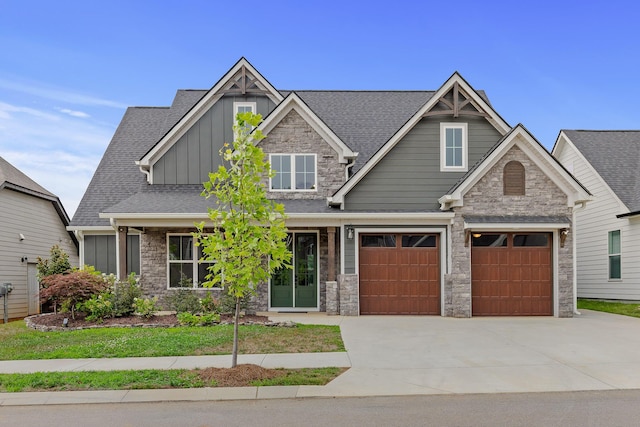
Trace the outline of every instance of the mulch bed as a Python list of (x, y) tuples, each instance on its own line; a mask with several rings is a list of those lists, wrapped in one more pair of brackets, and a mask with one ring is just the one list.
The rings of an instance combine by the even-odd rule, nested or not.
[[(54, 330), (69, 330), (102, 327), (170, 327), (179, 326), (176, 314), (157, 315), (150, 318), (146, 318), (139, 316), (129, 316), (104, 319), (102, 322), (86, 320), (84, 313), (77, 313), (74, 320), (69, 313), (46, 314), (28, 317), (26, 320), (29, 327), (43, 331)], [(248, 315), (241, 316), (241, 324), (251, 324), (274, 325), (266, 316)], [(233, 316), (229, 315), (221, 315), (221, 324), (233, 323)], [(68, 319), (67, 327), (63, 327), (64, 318)]]
[(281, 376), (286, 375), (285, 371), (265, 368), (252, 364), (242, 364), (232, 368), (208, 368), (199, 370), (198, 374), (201, 379), (209, 384), (213, 379), (218, 387), (240, 387), (251, 386), (251, 382), (259, 380), (271, 379)]

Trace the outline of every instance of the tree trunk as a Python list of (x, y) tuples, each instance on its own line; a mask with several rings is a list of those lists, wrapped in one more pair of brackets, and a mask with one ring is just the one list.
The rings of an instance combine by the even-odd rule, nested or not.
[(240, 302), (240, 298), (236, 297), (235, 313), (234, 322), (234, 335), (233, 339), (232, 360), (232, 368), (235, 368), (237, 366), (238, 346), (238, 332), (239, 324)]

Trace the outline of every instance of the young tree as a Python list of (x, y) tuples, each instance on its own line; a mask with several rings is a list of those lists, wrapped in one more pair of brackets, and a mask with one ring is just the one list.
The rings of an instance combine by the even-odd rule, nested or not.
[(216, 172), (209, 173), (209, 181), (204, 183), (203, 197), (216, 199), (216, 208), (208, 208), (208, 216), (213, 224), (212, 232), (205, 231), (205, 222), (197, 224), (197, 232), (193, 235), (203, 251), (203, 260), (212, 261), (204, 287), (221, 286), (235, 299), (234, 334), (232, 357), (232, 367), (237, 366), (239, 313), (241, 298), (255, 293), (257, 285), (267, 280), (276, 269), (290, 268), (291, 254), (286, 245), (286, 232), (284, 206), (268, 199), (262, 179), (271, 174), (270, 165), (266, 162), (264, 152), (255, 144), (265, 137), (258, 129), (253, 130), (261, 121), (261, 116), (249, 112), (238, 114), (234, 128), (235, 140), (230, 148), (226, 143), (220, 153), (224, 162)]

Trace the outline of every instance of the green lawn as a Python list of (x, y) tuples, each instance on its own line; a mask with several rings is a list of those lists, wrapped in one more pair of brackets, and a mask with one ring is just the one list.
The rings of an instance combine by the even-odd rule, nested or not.
[(611, 313), (635, 317), (640, 317), (640, 304), (635, 303), (607, 302), (605, 301), (578, 299), (578, 309), (586, 309)]
[[(62, 372), (19, 374), (0, 374), (0, 392), (64, 391), (79, 390), (118, 390), (141, 389), (196, 388), (218, 386), (216, 380), (204, 375), (205, 370), (136, 370), (100, 372), (95, 371), (81, 372)], [(278, 376), (274, 378), (247, 381), (246, 386), (305, 385), (325, 385), (346, 370), (342, 368), (307, 368), (305, 369), (276, 369)]]
[[(40, 332), (27, 328), (22, 320), (0, 325), (0, 360), (27, 360), (40, 359), (145, 357), (230, 354), (232, 349), (233, 333), (233, 325), (222, 325), (207, 327), (139, 328), (104, 328), (70, 331)], [(312, 325), (300, 325), (291, 328), (241, 325), (239, 348), (241, 354), (321, 352), (345, 351), (338, 326)]]

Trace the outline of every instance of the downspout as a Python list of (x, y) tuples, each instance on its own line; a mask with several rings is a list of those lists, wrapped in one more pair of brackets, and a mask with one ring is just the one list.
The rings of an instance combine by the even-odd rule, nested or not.
[(587, 203), (582, 202), (579, 207), (574, 207), (572, 211), (572, 221), (573, 233), (572, 246), (573, 268), (573, 299), (574, 315), (581, 315), (577, 308), (577, 283), (578, 279), (577, 274), (577, 238), (576, 215), (577, 211), (585, 209)]

